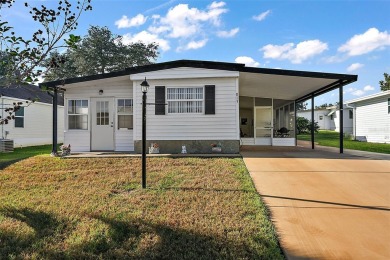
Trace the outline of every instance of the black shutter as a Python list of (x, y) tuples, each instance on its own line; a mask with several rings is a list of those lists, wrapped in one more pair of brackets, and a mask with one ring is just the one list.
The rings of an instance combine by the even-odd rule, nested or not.
[(165, 86), (156, 86), (155, 89), (155, 115), (165, 115)]
[(215, 114), (215, 85), (206, 85), (205, 88), (205, 114)]

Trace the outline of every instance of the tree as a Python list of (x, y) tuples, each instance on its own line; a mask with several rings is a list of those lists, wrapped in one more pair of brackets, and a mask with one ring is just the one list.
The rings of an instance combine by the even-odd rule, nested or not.
[(384, 73), (384, 80), (379, 81), (381, 91), (386, 91), (390, 90), (390, 75), (386, 73)]
[[(60, 0), (56, 8), (52, 9), (42, 5), (38, 7), (32, 6), (26, 2), (25, 7), (29, 9), (29, 13), (34, 21), (39, 27), (32, 35), (29, 40), (17, 35), (12, 26), (6, 21), (4, 21), (0, 12), (0, 52), (5, 52), (10, 62), (0, 64), (1, 70), (0, 79), (3, 84), (9, 84), (25, 82), (29, 83), (38, 81), (38, 77), (42, 75), (41, 65), (43, 60), (46, 59), (53, 50), (66, 46), (74, 47), (81, 38), (70, 33), (76, 29), (78, 24), (77, 22), (79, 18), (84, 11), (93, 10), (90, 4), (91, 0), (80, 0), (73, 7), (69, 0)], [(15, 0), (0, 0), (0, 11), (13, 6)], [(69, 39), (65, 39), (63, 44), (61, 40), (69, 33)]]
[(84, 76), (104, 73), (121, 70), (130, 67), (151, 64), (158, 57), (158, 44), (155, 43), (147, 44), (140, 42), (127, 45), (123, 43), (122, 36), (113, 34), (107, 27), (91, 26), (88, 31), (88, 34), (77, 44), (77, 48), (69, 48), (66, 53), (60, 54), (57, 52), (52, 53), (49, 58), (45, 61), (44, 66), (57, 66), (56, 69), (50, 70), (46, 75), (45, 80), (48, 81), (80, 76)]
[(315, 109), (323, 109), (324, 108), (331, 107), (334, 105), (331, 103), (327, 104), (329, 103), (325, 103), (320, 105), (315, 106)]
[(307, 110), (307, 107), (308, 103), (306, 102), (307, 103), (301, 102), (297, 103), (296, 104), (296, 109), (297, 111), (302, 110)]
[[(310, 132), (311, 130), (312, 125), (310, 120), (309, 120), (304, 117), (297, 117), (296, 123), (297, 125), (297, 134), (301, 134)], [(318, 122), (314, 122), (314, 131), (317, 133), (319, 129)]]

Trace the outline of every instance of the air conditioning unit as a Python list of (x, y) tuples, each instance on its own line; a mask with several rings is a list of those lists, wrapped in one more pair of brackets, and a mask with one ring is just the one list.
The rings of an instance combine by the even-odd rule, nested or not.
[(0, 153), (5, 152), (13, 152), (14, 150), (14, 141), (9, 139), (0, 139)]

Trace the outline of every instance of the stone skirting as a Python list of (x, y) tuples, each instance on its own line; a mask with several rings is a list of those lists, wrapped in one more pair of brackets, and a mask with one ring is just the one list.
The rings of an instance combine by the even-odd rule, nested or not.
[[(148, 153), (148, 147), (150, 147), (151, 143), (157, 143), (159, 146), (159, 152), (162, 154), (177, 154), (181, 153), (183, 144), (185, 145), (188, 154), (209, 154), (213, 153), (211, 144), (215, 144), (220, 145), (222, 154), (238, 154), (240, 150), (240, 144), (239, 140), (147, 140), (146, 144)], [(142, 153), (142, 140), (137, 140), (134, 142), (135, 146), (135, 153)]]

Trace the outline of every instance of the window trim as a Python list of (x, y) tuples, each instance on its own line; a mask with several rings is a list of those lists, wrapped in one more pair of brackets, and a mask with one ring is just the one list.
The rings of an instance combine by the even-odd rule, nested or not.
[[(25, 119), (25, 112), (24, 107), (20, 106), (22, 107), (19, 108), (23, 110), (23, 116), (16, 115), (18, 111), (19, 111), (21, 110), (16, 111), (14, 115), (15, 119), (14, 120), (14, 128), (24, 128), (25, 122), (24, 117)], [(22, 125), (24, 126), (16, 126), (16, 118), (20, 118), (23, 119), (23, 123)]]
[[(115, 116), (116, 126), (115, 130), (118, 131), (129, 131), (134, 130), (134, 98), (132, 97), (123, 97), (119, 98), (115, 98)], [(133, 127), (131, 128), (119, 128), (119, 115), (132, 115), (133, 117)], [(128, 100), (126, 99), (131, 100), (132, 110), (132, 112), (130, 113), (118, 112), (118, 101), (121, 100)]]
[[(205, 86), (203, 85), (199, 86), (166, 86), (165, 97), (166, 102), (167, 106), (166, 113), (168, 115), (205, 115)], [(192, 113), (186, 112), (188, 113), (175, 113), (169, 112), (169, 102), (171, 102), (171, 101), (175, 102), (179, 101), (201, 101), (202, 103), (202, 112), (201, 112), (195, 113), (197, 112)], [(203, 98), (201, 99), (175, 99), (169, 100), (168, 97), (168, 89), (178, 89), (181, 88), (194, 88), (192, 89), (198, 88), (202, 88), (202, 94)]]
[[(66, 100), (66, 129), (69, 131), (89, 131), (90, 129), (90, 110), (91, 102), (89, 98), (69, 98), (67, 99)], [(69, 111), (69, 101), (79, 101), (77, 100), (86, 101), (88, 102), (88, 112), (85, 114), (70, 114)], [(86, 115), (87, 117), (87, 129), (73, 129), (69, 128), (69, 116), (71, 115), (75, 116)]]

